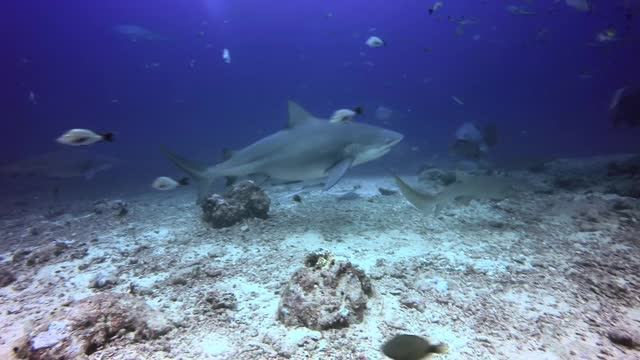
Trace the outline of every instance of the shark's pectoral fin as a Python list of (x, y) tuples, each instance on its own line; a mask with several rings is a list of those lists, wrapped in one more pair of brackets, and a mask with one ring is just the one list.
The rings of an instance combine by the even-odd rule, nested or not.
[(352, 166), (354, 159), (353, 157), (347, 157), (334, 164), (334, 165), (327, 170), (328, 178), (322, 191), (327, 191), (343, 178), (349, 168)]

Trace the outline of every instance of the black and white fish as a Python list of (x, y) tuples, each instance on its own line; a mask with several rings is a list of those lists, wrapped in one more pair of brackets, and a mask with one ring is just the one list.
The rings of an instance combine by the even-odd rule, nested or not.
[(62, 144), (74, 146), (89, 145), (100, 141), (113, 142), (114, 133), (110, 132), (102, 134), (94, 133), (96, 132), (86, 129), (71, 129), (66, 132), (62, 135), (55, 141)]
[(371, 48), (378, 48), (384, 46), (386, 46), (386, 42), (379, 37), (375, 36), (370, 36), (366, 41), (366, 45), (370, 47)]
[(443, 3), (439, 1), (438, 1), (427, 11), (429, 11), (429, 15), (432, 15), (439, 11), (443, 6)]
[(231, 63), (231, 59), (230, 52), (226, 47), (224, 50), (223, 48), (222, 58), (225, 63)]
[(329, 121), (333, 123), (340, 123), (350, 121), (357, 115), (362, 115), (363, 111), (362, 107), (357, 107), (353, 109), (341, 109), (334, 112)]
[(179, 186), (189, 185), (189, 178), (185, 177), (178, 180), (177, 181), (169, 177), (163, 176), (156, 178), (153, 182), (151, 186), (155, 189), (163, 191), (174, 189)]

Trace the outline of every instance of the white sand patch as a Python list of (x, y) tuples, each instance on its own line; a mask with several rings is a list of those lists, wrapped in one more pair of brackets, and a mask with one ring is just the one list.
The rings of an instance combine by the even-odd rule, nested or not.
[(280, 297), (264, 286), (253, 283), (241, 277), (237, 277), (217, 284), (215, 288), (232, 293), (236, 296), (238, 308), (234, 314), (237, 319), (254, 323), (256, 328), (264, 328), (267, 326), (272, 326), (276, 321), (276, 316), (279, 303)]
[(204, 356), (208, 359), (215, 359), (220, 358), (224, 355), (228, 356), (230, 354), (226, 354), (233, 350), (232, 343), (227, 339), (222, 336), (215, 333), (210, 333), (202, 336), (198, 336), (193, 340), (192, 347), (195, 349), (199, 349), (200, 354)]
[(64, 281), (62, 282), (65, 294), (69, 296), (75, 301), (93, 295), (93, 291), (88, 287), (98, 274), (108, 274), (115, 271), (115, 267), (107, 263), (99, 264), (94, 265), (90, 270), (79, 271), (77, 268), (81, 262), (80, 260), (66, 262), (43, 266), (34, 277), (35, 283), (49, 282), (62, 276), (58, 274), (64, 274)]
[(508, 265), (512, 265), (511, 263), (500, 259), (498, 256), (486, 251), (486, 245), (479, 241), (478, 245), (472, 246), (461, 245), (460, 242), (451, 240), (452, 239), (459, 239), (458, 235), (452, 232), (438, 235), (444, 241), (438, 242), (434, 242), (435, 245), (431, 254), (438, 254), (437, 256), (445, 258), (456, 270), (463, 271), (469, 266), (473, 267), (476, 271), (486, 274), (490, 276), (505, 272)]
[(522, 315), (531, 320), (535, 320), (544, 315), (559, 317), (563, 315), (563, 313), (571, 311), (571, 306), (563, 301), (558, 301), (554, 296), (547, 294), (536, 294), (537, 296), (527, 293), (510, 291), (502, 295), (501, 299), (514, 304)]
[(159, 283), (166, 281), (169, 277), (169, 273), (159, 273), (142, 278), (129, 278), (128, 280), (134, 284), (139, 287), (150, 288)]

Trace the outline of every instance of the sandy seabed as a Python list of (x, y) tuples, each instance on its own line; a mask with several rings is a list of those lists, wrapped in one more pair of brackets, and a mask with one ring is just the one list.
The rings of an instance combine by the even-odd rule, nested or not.
[[(134, 340), (122, 330), (85, 357), (93, 359), (385, 359), (379, 348), (385, 340), (400, 332), (420, 335), (449, 345), (449, 354), (433, 356), (438, 359), (640, 359), (640, 351), (611, 342), (612, 330), (636, 334), (640, 328), (640, 200), (600, 191), (557, 189), (548, 174), (518, 173), (528, 183), (516, 196), (500, 201), (473, 201), (467, 206), (451, 206), (435, 216), (419, 213), (399, 194), (382, 196), (377, 188), (397, 189), (389, 177), (348, 177), (328, 193), (313, 192), (302, 194), (302, 203), (278, 198), (296, 188), (292, 185), (267, 189), (272, 201), (268, 220), (252, 219), (226, 229), (212, 229), (201, 221), (200, 208), (194, 205), (193, 189), (148, 193), (124, 199), (129, 212), (120, 217), (112, 211), (94, 212), (94, 202), (74, 203), (57, 212), (27, 204), (4, 210), (1, 221), (0, 264), (17, 279), (0, 289), (0, 359), (16, 358), (15, 352), (49, 324), (55, 316), (82, 299), (97, 294), (131, 294), (165, 316), (171, 328), (160, 337)], [(319, 331), (283, 326), (276, 316), (282, 290), (310, 252), (324, 250), (359, 267), (370, 277), (373, 288), (363, 322), (344, 328)], [(209, 292), (228, 294), (234, 304), (213, 309), (206, 298)], [(358, 198), (340, 201), (337, 196), (357, 186)], [(52, 240), (60, 245), (51, 251)]]

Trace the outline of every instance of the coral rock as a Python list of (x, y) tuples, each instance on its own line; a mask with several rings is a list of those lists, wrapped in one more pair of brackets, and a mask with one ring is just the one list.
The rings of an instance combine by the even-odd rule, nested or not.
[(0, 288), (3, 287), (7, 286), (15, 281), (16, 279), (15, 275), (12, 273), (7, 269), (2, 267), (0, 267)]
[(30, 266), (40, 264), (46, 263), (62, 254), (65, 250), (69, 249), (67, 245), (61, 242), (53, 242), (53, 243), (37, 249), (34, 251), (27, 257), (26, 264)]
[(208, 293), (204, 299), (204, 300), (211, 308), (215, 310), (220, 309), (226, 309), (235, 310), (236, 308), (237, 300), (234, 294), (225, 292), (213, 291)]
[(117, 217), (122, 217), (128, 214), (129, 210), (128, 209), (128, 205), (125, 201), (119, 200), (110, 200), (112, 201), (105, 200), (101, 200), (94, 203), (94, 209), (93, 209), (96, 214), (111, 214)]
[(203, 215), (203, 220), (215, 228), (229, 227), (240, 222), (245, 219), (252, 218), (259, 218), (263, 219), (267, 218), (270, 205), (270, 200), (263, 190), (252, 181), (245, 181), (236, 185), (229, 191), (222, 196), (217, 194), (212, 195), (204, 201), (202, 205)]
[(307, 257), (304, 267), (297, 271), (283, 292), (280, 302), (277, 315), (279, 320), (287, 326), (303, 326), (316, 330), (347, 327), (351, 324), (361, 322), (367, 307), (367, 300), (372, 291), (370, 281), (363, 271), (356, 268), (349, 262), (336, 261), (331, 254), (312, 254)]
[(102, 294), (83, 299), (73, 304), (70, 309), (57, 315), (47, 326), (33, 333), (27, 342), (29, 359), (80, 359), (85, 358), (106, 346), (115, 339), (129, 333), (132, 340), (137, 341), (156, 338), (166, 333), (171, 329), (171, 325), (162, 314), (149, 308), (145, 302), (129, 295), (107, 294)]

